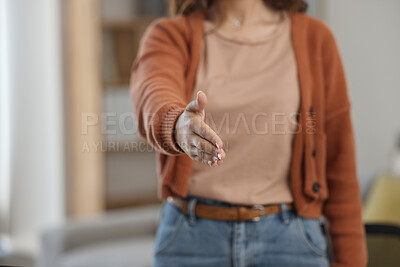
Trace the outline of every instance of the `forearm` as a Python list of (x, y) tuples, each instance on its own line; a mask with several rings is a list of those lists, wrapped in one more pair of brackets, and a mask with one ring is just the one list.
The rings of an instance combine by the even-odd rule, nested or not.
[(185, 102), (173, 98), (173, 96), (168, 96), (168, 91), (164, 90), (157, 93), (149, 93), (159, 91), (153, 88), (141, 89), (148, 91), (139, 96), (138, 96), (140, 85), (132, 82), (132, 98), (135, 108), (136, 119), (137, 119), (139, 135), (143, 138), (157, 150), (162, 153), (176, 155), (184, 152), (176, 145), (174, 138), (174, 127), (178, 118), (183, 112), (185, 108)]
[(131, 80), (131, 96), (138, 125), (139, 135), (142, 137), (158, 151), (162, 153), (175, 155), (183, 153), (176, 145), (173, 139), (173, 134), (174, 126), (178, 117), (183, 111), (187, 104), (186, 94), (185, 73), (187, 62), (187, 53), (184, 42), (180, 39), (173, 40), (165, 29), (165, 25), (171, 22), (161, 19), (154, 22), (149, 26), (141, 41), (138, 55), (132, 67)]

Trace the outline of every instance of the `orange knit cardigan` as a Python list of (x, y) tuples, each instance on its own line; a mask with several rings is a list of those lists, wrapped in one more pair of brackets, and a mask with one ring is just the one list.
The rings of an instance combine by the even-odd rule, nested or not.
[[(300, 216), (318, 218), (322, 215), (326, 218), (326, 227), (332, 243), (335, 260), (330, 267), (365, 267), (367, 262), (366, 238), (361, 216), (362, 205), (356, 167), (355, 142), (350, 109), (351, 105), (348, 94), (346, 80), (340, 54), (333, 35), (329, 28), (321, 21), (302, 13), (290, 12), (292, 40), (297, 64), (301, 95), (301, 102), (298, 114), (298, 130), (294, 136), (290, 174), (290, 185), (296, 209)], [(188, 15), (181, 15), (170, 18), (163, 17), (151, 22), (141, 40), (138, 54), (132, 66), (131, 87), (131, 97), (134, 105), (140, 136), (147, 140), (157, 151), (157, 170), (159, 179), (158, 196), (162, 200), (169, 196), (186, 196), (193, 161), (175, 144), (173, 137), (174, 124), (189, 102), (195, 80), (203, 34), (204, 9), (200, 9)]]

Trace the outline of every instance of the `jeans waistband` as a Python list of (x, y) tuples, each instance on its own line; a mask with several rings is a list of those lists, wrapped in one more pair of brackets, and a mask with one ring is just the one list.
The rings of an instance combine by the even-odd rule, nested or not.
[[(191, 195), (187, 195), (184, 199), (186, 200), (195, 199), (197, 200), (197, 202), (206, 204), (218, 206), (227, 207), (243, 206), (245, 204), (239, 204), (231, 203), (223, 201), (207, 198), (196, 196)], [(250, 204), (247, 205), (247, 204), (244, 206), (255, 206)], [(282, 204), (280, 203), (273, 203), (276, 204)], [(269, 204), (265, 204), (263, 205), (267, 205)]]
[[(188, 201), (189, 201), (189, 212), (188, 218), (189, 216), (189, 221), (192, 225), (195, 221), (196, 217), (194, 213), (194, 210), (196, 203), (200, 203), (217, 206), (224, 207), (228, 207), (243, 206), (243, 204), (238, 204), (230, 203), (218, 200), (207, 198), (190, 195), (187, 195), (184, 199)], [(283, 223), (288, 223), (289, 221), (289, 213), (293, 213), (296, 211), (292, 210), (287, 210), (286, 205), (288, 203), (273, 203), (276, 205), (280, 205), (281, 210), (280, 212), (280, 216), (282, 220)], [(255, 206), (253, 205), (244, 205), (247, 206)], [(266, 204), (263, 205), (266, 206)]]

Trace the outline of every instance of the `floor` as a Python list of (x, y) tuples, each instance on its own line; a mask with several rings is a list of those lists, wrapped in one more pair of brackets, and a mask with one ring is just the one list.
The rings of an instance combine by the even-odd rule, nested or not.
[(17, 266), (24, 267), (34, 267), (34, 260), (31, 258), (27, 256), (21, 255), (13, 255), (9, 256), (5, 257), (7, 258), (0, 257), (0, 266), (12, 266), (19, 267)]

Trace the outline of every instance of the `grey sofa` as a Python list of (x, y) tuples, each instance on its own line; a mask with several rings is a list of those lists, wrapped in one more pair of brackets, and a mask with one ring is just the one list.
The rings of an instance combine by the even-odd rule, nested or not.
[[(40, 267), (147, 267), (152, 265), (153, 251), (155, 236), (162, 209), (162, 203), (125, 210), (110, 212), (98, 217), (87, 220), (75, 220), (67, 222), (65, 225), (44, 231), (41, 237), (41, 250), (38, 265)], [(330, 260), (332, 259), (332, 251), (329, 245), (328, 252)], [(324, 224), (322, 226), (324, 230)]]
[(160, 216), (162, 204), (154, 204), (127, 210), (110, 212), (104, 215), (88, 220), (77, 220), (71, 221), (62, 226), (47, 230), (42, 233), (41, 240), (41, 250), (38, 262), (38, 266), (43, 267), (140, 267), (151, 266), (155, 234)]

